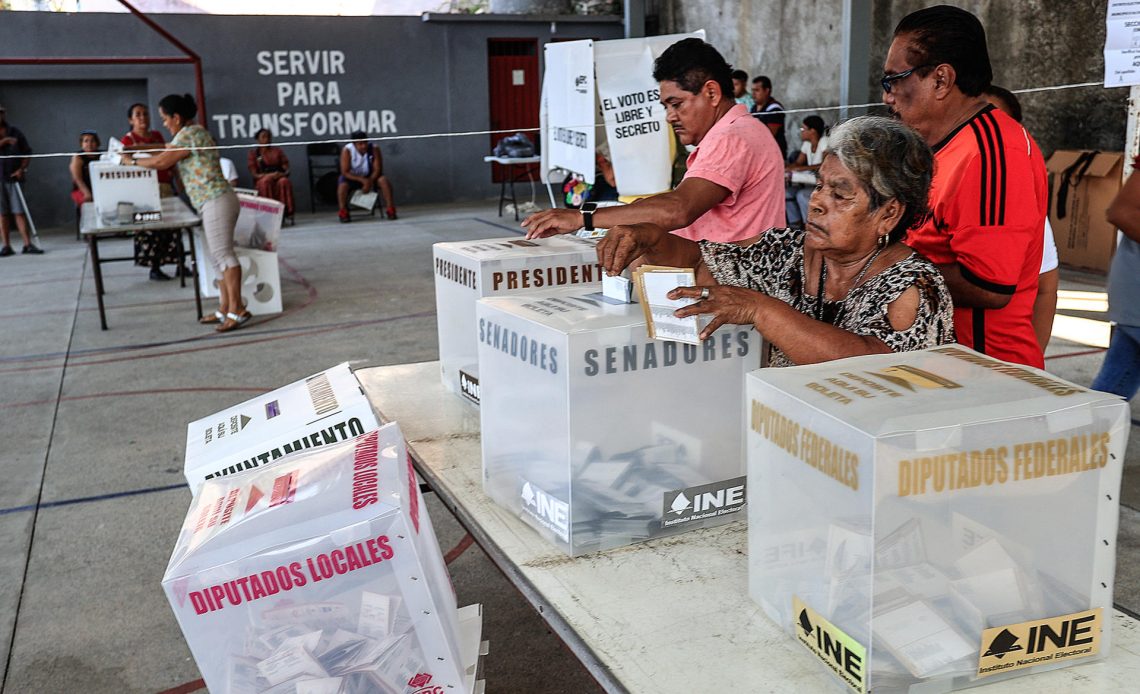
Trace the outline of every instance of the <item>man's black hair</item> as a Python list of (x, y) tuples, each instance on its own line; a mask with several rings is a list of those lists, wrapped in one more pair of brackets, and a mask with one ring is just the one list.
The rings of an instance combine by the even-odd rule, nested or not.
[(358, 130), (351, 133), (351, 140), (354, 141), (364, 140), (367, 138), (367, 134), (363, 130)]
[(895, 28), (894, 37), (908, 35), (911, 44), (908, 50), (908, 59), (913, 67), (927, 66), (915, 71), (922, 76), (928, 74), (933, 67), (940, 64), (950, 64), (956, 72), (956, 85), (966, 96), (978, 96), (990, 86), (992, 74), (984, 28), (976, 16), (965, 10), (947, 5), (940, 5), (916, 11), (903, 18)]
[(1019, 124), (1022, 120), (1022, 109), (1019, 101), (1015, 95), (1010, 91), (1000, 86), (991, 84), (982, 94), (996, 97), (1007, 105), (1011, 115)]
[(693, 94), (697, 94), (707, 81), (714, 81), (719, 85), (723, 98), (731, 99), (733, 94), (732, 72), (730, 67), (723, 57), (713, 46), (698, 38), (688, 38), (675, 43), (665, 50), (654, 62), (653, 79), (659, 82), (674, 81), (684, 90)]
[(732, 79), (747, 83), (748, 77), (747, 73), (742, 70), (738, 69), (732, 71), (731, 76)]
[(770, 78), (767, 76), (762, 75), (753, 79), (752, 82), (754, 84), (759, 84), (765, 89), (770, 92), (772, 89), (772, 84)]

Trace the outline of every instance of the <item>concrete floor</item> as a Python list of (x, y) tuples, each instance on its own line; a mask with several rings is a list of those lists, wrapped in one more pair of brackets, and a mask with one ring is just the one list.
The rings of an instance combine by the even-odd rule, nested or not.
[[(0, 692), (163, 692), (197, 680), (199, 675), (159, 584), (190, 498), (181, 474), (186, 423), (345, 360), (366, 366), (433, 360), (437, 357), (431, 243), (508, 236), (518, 228), (488, 203), (403, 209), (399, 222), (364, 219), (342, 226), (329, 215), (304, 217), (283, 233), (281, 258), (286, 311), (221, 337), (195, 323), (191, 289), (148, 281), (146, 270), (124, 263), (105, 266), (109, 331), (99, 330), (93, 283), (85, 246), (74, 241), (71, 228), (43, 232), (47, 255), (0, 258), (0, 336), (0, 407), (4, 432), (0, 455)], [(600, 691), (574, 658), (480, 551), (473, 547), (450, 566), (460, 603), (483, 602), (491, 652), (484, 662), (488, 690), (559, 694)], [(1134, 440), (1127, 455), (1116, 599), (1123, 607), (1140, 610), (1140, 442)], [(1086, 344), (1102, 325), (1068, 321), (1049, 348), (1047, 369), (1086, 386), (1099, 368), (1101, 351)], [(459, 540), (463, 531), (432, 497), (428, 505), (445, 551)], [(1073, 292), (1103, 292), (1103, 277), (1065, 273), (1062, 287)], [(1092, 322), (1104, 317), (1075, 293), (1061, 313)], [(100, 245), (103, 255), (129, 253), (129, 240)]]

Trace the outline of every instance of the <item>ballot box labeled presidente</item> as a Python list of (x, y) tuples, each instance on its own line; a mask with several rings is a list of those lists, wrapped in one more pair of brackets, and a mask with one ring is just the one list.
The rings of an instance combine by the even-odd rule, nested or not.
[(742, 519), (746, 500), (742, 410), (744, 375), (759, 366), (760, 335), (748, 327), (726, 326), (698, 345), (648, 338), (644, 308), (638, 304), (610, 303), (600, 294), (581, 295), (567, 292), (541, 297), (482, 298), (477, 309), (479, 352), (482, 380), (481, 427), (485, 492), (565, 552), (574, 556)]
[(244, 473), (207, 480), (190, 506), (162, 584), (209, 691), (245, 694), (268, 692), (376, 692), (386, 694), (418, 692), (473, 692), (482, 618), (477, 605), (457, 611), (453, 589), (398, 426), (393, 423), (348, 441), (299, 454)]
[(747, 394), (749, 593), (769, 615), (855, 691), (947, 691), (1105, 658), (1109, 648), (1122, 459), (1129, 432), (1129, 408), (1120, 398), (1086, 389), (1036, 369), (998, 361), (956, 344), (916, 352), (859, 357), (803, 367), (759, 370), (748, 375)]
[(444, 386), (478, 405), (480, 388), (475, 319), (475, 302), (482, 297), (534, 294), (558, 289), (575, 288), (584, 291), (600, 290), (603, 273), (597, 259), (594, 241), (570, 236), (558, 236), (550, 238), (530, 240), (514, 237), (470, 241), (437, 243), (433, 246), (440, 366)]

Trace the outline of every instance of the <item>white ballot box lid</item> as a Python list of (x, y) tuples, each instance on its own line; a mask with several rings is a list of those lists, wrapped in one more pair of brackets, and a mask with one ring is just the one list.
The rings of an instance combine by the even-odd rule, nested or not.
[[(279, 453), (271, 456), (274, 460), (295, 450), (280, 448), (300, 439), (304, 448), (310, 448), (312, 432), (332, 430), (336, 441), (343, 441), (378, 427), (370, 404), (346, 361), (331, 368), (188, 424), (184, 470), (192, 491), (196, 491), (202, 480), (217, 473), (237, 459), (252, 458), (280, 447)], [(320, 445), (334, 442), (321, 435), (318, 441)], [(262, 462), (268, 462), (270, 457), (266, 455)]]
[(528, 240), (518, 236), (470, 241), (442, 242), (434, 244), (433, 248), (437, 251), (446, 251), (464, 257), (480, 261), (488, 261), (551, 256), (594, 249), (595, 241), (582, 239), (568, 234), (547, 238)]
[(617, 328), (627, 328), (645, 324), (645, 314), (640, 304), (629, 304), (606, 297), (600, 292), (585, 294), (572, 289), (539, 296), (514, 296), (481, 298), (479, 303), (506, 314), (524, 319), (568, 335)]
[(1056, 416), (1058, 429), (1069, 429), (1074, 423), (1073, 418), (1098, 406), (1124, 404), (1119, 398), (1070, 383), (1039, 369), (1000, 361), (959, 345), (948, 345), (920, 351), (857, 357), (813, 365), (753, 371), (748, 377), (804, 403), (811, 409), (832, 416), (857, 430), (874, 437), (1033, 416)]

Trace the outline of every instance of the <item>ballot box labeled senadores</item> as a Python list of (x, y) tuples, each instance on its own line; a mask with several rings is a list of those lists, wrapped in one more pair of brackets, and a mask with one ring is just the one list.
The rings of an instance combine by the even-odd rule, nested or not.
[(493, 500), (516, 514), (562, 550), (573, 556), (741, 519), (746, 498), (743, 438), (743, 386), (745, 373), (759, 366), (760, 336), (749, 326), (724, 327), (699, 346), (648, 339), (642, 306), (613, 302), (598, 294), (560, 293), (552, 296), (487, 298), (477, 302), (477, 328), (482, 392), (481, 415), (484, 489)]
[(191, 504), (162, 582), (166, 595), (209, 690), (234, 694), (289, 692), (465, 693), (474, 691), (481, 629), (480, 606), (457, 609), (453, 589), (398, 426), (393, 423), (351, 440), (287, 458), (271, 466), (207, 481)]
[(184, 473), (193, 495), (205, 480), (259, 467), (273, 462), (289, 454), (341, 442), (377, 429), (379, 422), (359, 383), (346, 362), (188, 424)]
[(544, 293), (556, 289), (577, 288), (583, 291), (600, 291), (602, 271), (597, 262), (595, 241), (565, 235), (542, 239), (528, 240), (517, 236), (473, 241), (435, 243), (433, 247), (440, 365), (444, 386), (478, 405), (480, 387), (475, 326), (475, 302), (481, 297)]
[(1105, 658), (1109, 650), (1121, 472), (1130, 419), (1128, 405), (1116, 396), (1091, 391), (1036, 369), (998, 361), (956, 344), (916, 352), (853, 358), (813, 366), (759, 370), (748, 375), (747, 394), (749, 592), (766, 613), (855, 691), (948, 691)]

